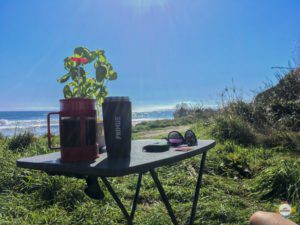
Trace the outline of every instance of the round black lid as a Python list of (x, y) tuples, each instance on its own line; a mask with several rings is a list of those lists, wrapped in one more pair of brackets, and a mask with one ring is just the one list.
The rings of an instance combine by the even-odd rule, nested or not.
[(114, 102), (119, 101), (117, 102), (123, 101), (127, 102), (129, 101), (129, 97), (125, 96), (115, 96), (111, 97), (106, 97), (104, 98), (104, 102)]

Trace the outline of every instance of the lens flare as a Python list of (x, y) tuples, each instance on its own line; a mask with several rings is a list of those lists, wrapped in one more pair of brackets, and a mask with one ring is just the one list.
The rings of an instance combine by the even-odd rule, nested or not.
[(153, 8), (164, 8), (165, 6), (169, 1), (170, 0), (128, 0), (126, 1), (122, 1), (122, 3), (123, 3), (130, 6), (131, 7), (136, 11), (141, 13), (146, 12)]

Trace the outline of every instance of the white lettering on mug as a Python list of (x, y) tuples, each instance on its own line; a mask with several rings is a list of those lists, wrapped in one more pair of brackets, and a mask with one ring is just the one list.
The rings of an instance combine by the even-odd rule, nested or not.
[(121, 118), (119, 116), (115, 116), (115, 127), (116, 131), (115, 129), (116, 133), (115, 131), (116, 137), (114, 137), (118, 140), (121, 140), (122, 139), (121, 134)]

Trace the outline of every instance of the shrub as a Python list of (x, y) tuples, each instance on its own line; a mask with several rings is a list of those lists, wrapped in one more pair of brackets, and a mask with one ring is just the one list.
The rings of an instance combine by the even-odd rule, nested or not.
[(181, 104), (177, 104), (175, 108), (175, 112), (173, 114), (174, 118), (178, 118), (187, 116), (191, 114), (192, 114), (192, 110), (190, 106), (186, 103), (179, 103)]
[(253, 108), (253, 122), (252, 124), (255, 128), (260, 129), (264, 129), (271, 126), (271, 124), (267, 117), (264, 106), (252, 104)]
[(173, 115), (175, 119), (185, 117), (193, 117), (195, 118), (207, 120), (208, 119), (212, 116), (216, 115), (217, 112), (218, 111), (212, 108), (204, 108), (202, 105), (196, 104), (180, 103), (175, 106), (175, 110), (173, 114)]
[(227, 140), (231, 140), (237, 143), (238, 144), (246, 145), (254, 144), (255, 142), (255, 137), (252, 129), (249, 125), (248, 123), (236, 116), (232, 117), (229, 117), (221, 116), (217, 118), (216, 118), (212, 126), (210, 131), (212, 136), (216, 138), (218, 140), (222, 142), (226, 141)]
[(228, 105), (223, 108), (222, 107), (222, 112), (223, 112), (228, 115), (237, 116), (250, 123), (254, 122), (253, 121), (253, 109), (252, 104), (244, 102), (245, 101), (240, 100), (236, 100), (236, 101), (229, 102)]
[(5, 137), (0, 131), (0, 140), (6, 139), (5, 138)]
[(264, 91), (259, 93), (255, 98), (253, 103), (258, 112), (265, 115), (266, 120), (267, 120), (269, 125), (275, 128), (280, 129), (286, 129), (296, 131), (300, 131), (300, 74), (300, 70), (295, 70), (287, 73), (279, 77), (278, 84)]
[(278, 164), (273, 166), (266, 169), (258, 175), (255, 179), (254, 192), (259, 195), (261, 199), (269, 199), (276, 198), (287, 199), (293, 202), (300, 202), (300, 161), (289, 161), (281, 160)]
[(11, 138), (8, 144), (8, 147), (9, 149), (14, 151), (23, 149), (27, 147), (32, 143), (33, 143), (34, 139), (34, 134), (30, 132), (23, 132), (25, 133), (15, 135), (15, 136)]
[(216, 170), (217, 174), (224, 176), (243, 178), (250, 178), (252, 177), (252, 173), (248, 162), (248, 158), (247, 151), (245, 151), (239, 146), (238, 146), (231, 142), (225, 142), (224, 145), (220, 145), (220, 146), (217, 150), (218, 157), (221, 161), (221, 163), (217, 166)]
[(276, 131), (269, 129), (267, 133), (265, 134), (256, 134), (256, 140), (257, 144), (267, 148), (282, 147), (285, 149), (294, 150), (300, 150), (300, 133), (290, 132), (284, 132)]

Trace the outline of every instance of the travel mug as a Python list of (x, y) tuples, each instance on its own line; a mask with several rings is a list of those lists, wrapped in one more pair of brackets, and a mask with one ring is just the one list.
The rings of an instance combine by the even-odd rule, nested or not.
[(131, 140), (132, 120), (132, 116), (131, 103), (128, 97), (106, 97), (102, 105), (103, 114), (104, 132), (107, 153), (109, 159), (116, 158), (126, 158), (130, 157), (131, 147)]

